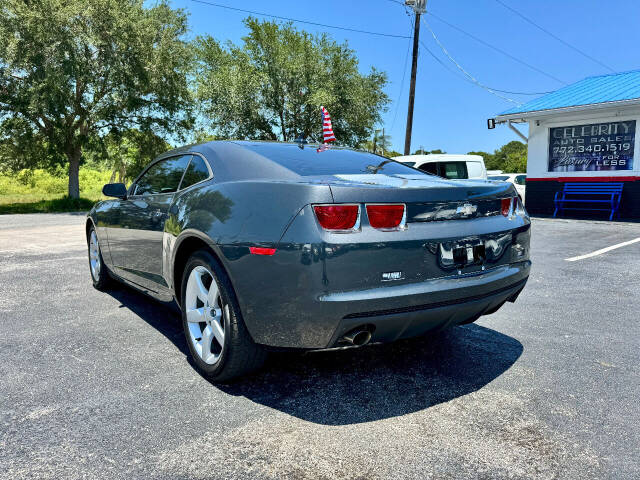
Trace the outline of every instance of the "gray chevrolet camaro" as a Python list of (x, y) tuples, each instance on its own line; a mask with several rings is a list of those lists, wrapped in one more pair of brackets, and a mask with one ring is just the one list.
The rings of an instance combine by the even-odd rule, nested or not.
[(187, 344), (198, 368), (214, 381), (230, 380), (260, 366), (269, 348), (322, 349), (355, 346), (422, 335), (429, 331), (469, 323), (500, 308), (507, 301), (514, 301), (527, 281), (531, 263), (529, 259), (530, 220), (511, 183), (500, 182), (445, 180), (377, 155), (336, 147), (321, 152), (308, 145), (242, 141), (221, 141), (183, 147), (159, 156), (127, 189), (123, 184), (106, 184), (102, 193), (114, 199), (98, 202), (88, 214), (86, 226), (90, 270), (95, 288), (104, 289), (112, 278), (122, 281), (161, 301), (176, 301), (180, 307)]

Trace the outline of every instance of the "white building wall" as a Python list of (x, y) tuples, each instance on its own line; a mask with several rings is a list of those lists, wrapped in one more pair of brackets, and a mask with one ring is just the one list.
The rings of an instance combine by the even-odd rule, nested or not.
[[(528, 178), (589, 177), (617, 177), (640, 176), (640, 108), (623, 109), (619, 107), (610, 109), (604, 108), (598, 112), (540, 116), (540, 118), (529, 120), (529, 132), (528, 151), (527, 174)], [(627, 120), (636, 120), (636, 133), (634, 149), (633, 170), (557, 172), (548, 172), (549, 128), (596, 123), (614, 122)]]

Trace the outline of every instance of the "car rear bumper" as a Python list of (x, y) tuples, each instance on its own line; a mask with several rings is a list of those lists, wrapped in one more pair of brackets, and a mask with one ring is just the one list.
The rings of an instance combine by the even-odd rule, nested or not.
[(398, 339), (419, 336), (431, 331), (440, 330), (457, 325), (474, 321), (480, 316), (486, 313), (492, 313), (508, 300), (514, 301), (526, 284), (527, 277), (515, 283), (488, 293), (474, 295), (470, 292), (465, 296), (424, 304), (383, 310), (363, 312), (347, 315), (340, 322), (333, 335), (328, 347), (338, 347), (348, 345), (343, 339), (346, 334), (355, 330), (363, 329), (372, 333), (370, 342), (390, 342)]

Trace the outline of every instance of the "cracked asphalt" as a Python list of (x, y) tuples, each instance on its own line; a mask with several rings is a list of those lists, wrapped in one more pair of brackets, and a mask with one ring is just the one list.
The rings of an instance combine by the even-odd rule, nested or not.
[(230, 385), (215, 386), (196, 373), (186, 356), (187, 350), (177, 312), (123, 286), (102, 294), (92, 288), (87, 264), (83, 214), (0, 216), (0, 478), (101, 479), (174, 479), (253, 478), (257, 479), (518, 478), (640, 478), (640, 371), (640, 242), (574, 263), (563, 260), (640, 236), (640, 224), (534, 219), (531, 279), (518, 301), (470, 325), (419, 339), (340, 352), (273, 354), (261, 372)]

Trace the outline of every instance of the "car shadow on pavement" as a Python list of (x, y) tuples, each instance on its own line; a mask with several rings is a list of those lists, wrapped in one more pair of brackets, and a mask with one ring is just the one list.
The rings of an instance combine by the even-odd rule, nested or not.
[(270, 407), (310, 422), (329, 425), (343, 425), (374, 421), (403, 415), (422, 410), (478, 390), (509, 369), (521, 355), (524, 346), (516, 339), (487, 328), (472, 324), (419, 338), (349, 350), (301, 353), (273, 353), (262, 371), (229, 385), (215, 385), (231, 395), (241, 395), (259, 404)]
[[(523, 350), (522, 344), (514, 338), (476, 324), (472, 324), (421, 337), (388, 344), (341, 350), (303, 353), (297, 352), (272, 352), (263, 369), (252, 375), (241, 378), (230, 384), (211, 383), (213, 387), (235, 396), (243, 396), (258, 404), (264, 405), (310, 422), (328, 425), (343, 425), (374, 421), (419, 411), (473, 392), (488, 384), (507, 370), (517, 361)], [(109, 294), (161, 333), (190, 359), (177, 306), (153, 301), (144, 295), (126, 287), (114, 287)]]
[(132, 288), (122, 285), (117, 284), (106, 292), (121, 303), (121, 308), (127, 308), (151, 326), (161, 333), (169, 340), (187, 357), (189, 353), (184, 334), (179, 309), (175, 303), (165, 303), (156, 301)]

